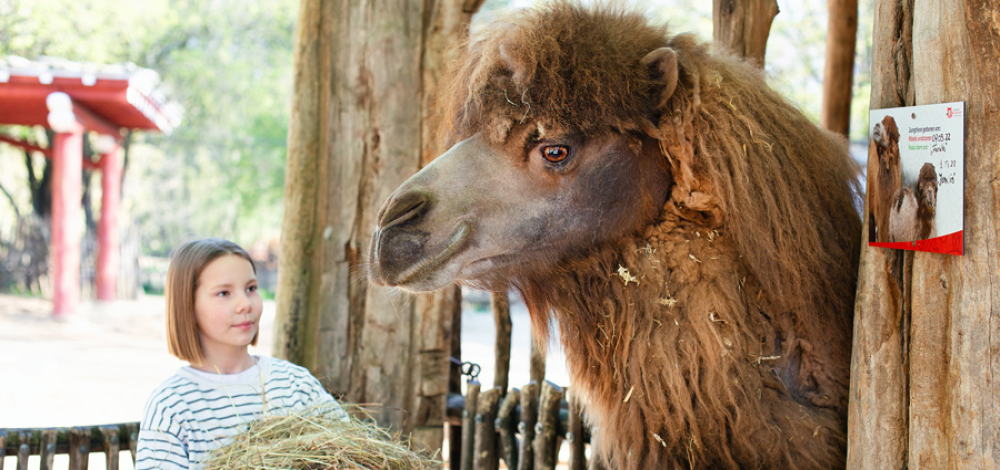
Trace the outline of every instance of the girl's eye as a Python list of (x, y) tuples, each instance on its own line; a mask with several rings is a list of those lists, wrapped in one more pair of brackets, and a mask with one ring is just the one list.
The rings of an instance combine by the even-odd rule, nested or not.
[(248, 292), (255, 292), (258, 290), (258, 286), (254, 285), (247, 288)]
[(229, 295), (229, 291), (224, 291), (221, 291), (216, 294), (217, 296), (224, 297)]
[(555, 163), (561, 162), (567, 158), (569, 151), (568, 147), (559, 145), (552, 146), (547, 146), (542, 148), (542, 154), (545, 159), (550, 162)]

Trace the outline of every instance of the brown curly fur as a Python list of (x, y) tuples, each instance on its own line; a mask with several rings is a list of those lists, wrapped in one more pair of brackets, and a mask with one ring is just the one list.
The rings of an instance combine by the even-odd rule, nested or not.
[[(556, 1), (545, 8), (510, 15), (465, 45), (440, 97), (453, 143), (480, 132), (493, 142), (503, 142), (512, 127), (528, 121), (597, 138), (613, 133), (657, 141), (672, 174), (672, 188), (660, 219), (642, 234), (602, 244), (541, 271), (534, 269), (516, 274), (509, 282), (521, 292), (543, 337), (551, 317), (557, 319), (575, 387), (587, 393), (603, 452), (617, 468), (843, 468), (844, 462), (852, 316), (861, 226), (855, 208), (857, 167), (848, 158), (845, 142), (818, 128), (767, 85), (755, 67), (728, 56), (714, 54), (690, 35), (672, 36), (640, 15), (608, 7), (586, 8)], [(667, 46), (675, 52), (679, 71), (675, 81), (640, 62), (649, 52)], [(625, 268), (635, 280), (616, 274)]]

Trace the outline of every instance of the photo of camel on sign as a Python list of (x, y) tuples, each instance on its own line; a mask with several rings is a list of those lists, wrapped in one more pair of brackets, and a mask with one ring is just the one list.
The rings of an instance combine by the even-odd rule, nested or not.
[(964, 209), (964, 102), (870, 110), (870, 135), (867, 172), (869, 246), (960, 255), (963, 251)]

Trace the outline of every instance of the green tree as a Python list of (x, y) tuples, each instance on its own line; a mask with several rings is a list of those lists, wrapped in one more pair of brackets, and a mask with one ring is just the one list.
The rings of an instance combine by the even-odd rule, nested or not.
[[(168, 136), (149, 132), (136, 133), (129, 157), (125, 199), (142, 231), (145, 253), (164, 254), (186, 237), (211, 235), (227, 237), (246, 243), (266, 237), (276, 237), (280, 226), (284, 173), (285, 141), (291, 85), (292, 35), (297, 4), (294, 0), (241, 1), (233, 0), (152, 0), (132, 3), (126, 0), (88, 1), (52, 0), (40, 3), (23, 0), (0, 1), (0, 56), (16, 55), (31, 59), (49, 55), (75, 61), (106, 63), (129, 62), (158, 71), (169, 98), (180, 103), (184, 110), (183, 123)], [(44, 169), (45, 165), (36, 155), (28, 165)], [(4, 167), (12, 164), (13, 156), (5, 155)]]

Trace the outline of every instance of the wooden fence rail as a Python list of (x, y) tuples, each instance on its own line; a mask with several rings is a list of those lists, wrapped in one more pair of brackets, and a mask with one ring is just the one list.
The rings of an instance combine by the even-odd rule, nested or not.
[(117, 470), (119, 466), (119, 452), (129, 450), (134, 464), (139, 425), (137, 422), (98, 426), (53, 428), (12, 428), (0, 429), (0, 470), (4, 469), (4, 456), (17, 456), (16, 469), (26, 469), (30, 455), (39, 455), (41, 460), (40, 470), (52, 470), (54, 457), (58, 454), (69, 454), (69, 469), (74, 470), (84, 470), (88, 468), (89, 453), (102, 452), (107, 455), (107, 470)]

